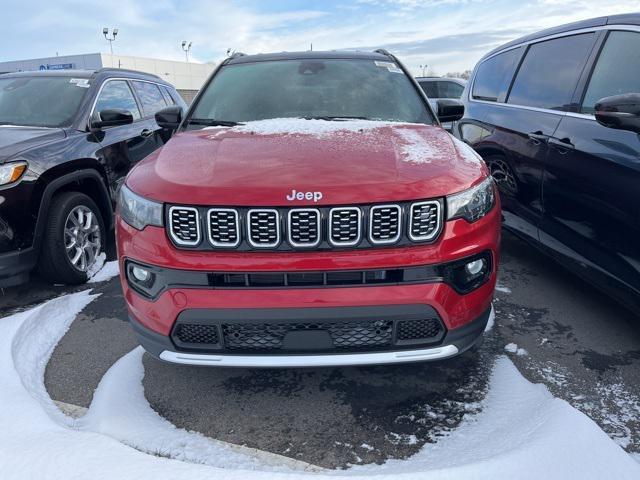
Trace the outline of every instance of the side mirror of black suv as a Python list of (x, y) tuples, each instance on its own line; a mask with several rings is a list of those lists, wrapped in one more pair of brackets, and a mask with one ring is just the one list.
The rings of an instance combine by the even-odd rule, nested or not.
[(617, 95), (603, 98), (598, 101), (595, 106), (595, 116), (597, 121), (604, 126), (611, 128), (631, 131), (640, 134), (640, 93), (631, 93), (629, 94)]
[(160, 110), (155, 114), (155, 118), (156, 122), (161, 128), (173, 131), (177, 130), (181, 122), (182, 118), (182, 107), (175, 105), (166, 107)]
[(437, 114), (438, 118), (441, 123), (448, 122), (452, 122), (460, 120), (464, 115), (464, 105), (460, 101), (451, 99), (438, 99), (437, 102)]
[(111, 127), (125, 125), (133, 123), (133, 114), (127, 110), (121, 109), (105, 109), (94, 115), (91, 121), (91, 130), (99, 130), (106, 127)]

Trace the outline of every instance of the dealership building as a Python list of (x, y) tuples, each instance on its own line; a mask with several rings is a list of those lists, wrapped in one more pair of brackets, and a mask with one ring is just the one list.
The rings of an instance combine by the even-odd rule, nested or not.
[(198, 63), (119, 55), (113, 55), (101, 53), (93, 53), (89, 54), (61, 56), (4, 62), (0, 62), (0, 73), (41, 70), (57, 70), (70, 69), (93, 70), (108, 67), (132, 69), (156, 75), (174, 85), (187, 103), (191, 101), (206, 79), (215, 67), (215, 63)]

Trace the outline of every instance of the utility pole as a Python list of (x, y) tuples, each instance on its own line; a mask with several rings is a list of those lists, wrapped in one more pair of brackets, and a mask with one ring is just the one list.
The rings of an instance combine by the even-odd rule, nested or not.
[(189, 52), (191, 48), (192, 44), (192, 42), (188, 42), (183, 40), (181, 46), (182, 44), (182, 48), (185, 53), (186, 62), (188, 63), (189, 61)]

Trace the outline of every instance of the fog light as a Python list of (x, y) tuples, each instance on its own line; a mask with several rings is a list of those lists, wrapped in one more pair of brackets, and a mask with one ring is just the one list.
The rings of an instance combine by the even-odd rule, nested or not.
[(151, 273), (147, 270), (138, 266), (133, 266), (132, 269), (132, 274), (135, 279), (140, 282), (143, 283), (147, 282), (151, 275)]
[(480, 259), (473, 261), (466, 264), (465, 267), (466, 272), (471, 276), (475, 276), (482, 272), (484, 270), (485, 264), (485, 260), (483, 259)]

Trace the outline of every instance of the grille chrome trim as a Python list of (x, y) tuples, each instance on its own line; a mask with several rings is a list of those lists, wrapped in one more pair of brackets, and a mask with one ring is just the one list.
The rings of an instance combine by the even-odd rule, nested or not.
[[(369, 241), (373, 244), (378, 245), (387, 244), (391, 244), (396, 242), (400, 239), (402, 231), (402, 209), (399, 205), (395, 204), (387, 204), (385, 205), (376, 205), (371, 207), (369, 213)], [(373, 235), (374, 211), (382, 209), (395, 209), (397, 213), (398, 222), (396, 235), (394, 237), (387, 239), (375, 239)]]
[[(289, 210), (287, 216), (287, 240), (291, 246), (299, 248), (310, 248), (318, 246), (320, 244), (322, 237), (322, 228), (321, 213), (319, 209), (313, 208), (295, 208)], [(314, 243), (303, 243), (297, 242), (292, 239), (292, 214), (297, 213), (301, 213), (304, 212), (312, 212), (316, 214), (316, 239)]]
[[(240, 228), (240, 221), (238, 212), (234, 209), (228, 208), (212, 208), (207, 211), (207, 225), (208, 239), (211, 245), (215, 247), (232, 248), (236, 247), (240, 244), (241, 240)], [(216, 213), (217, 212), (232, 213), (234, 216), (236, 228), (235, 227), (236, 241), (233, 243), (229, 243), (216, 241), (212, 239), (211, 217), (212, 213)]]
[[(327, 237), (329, 242), (332, 246), (336, 246), (340, 247), (345, 246), (352, 246), (356, 245), (361, 242), (362, 236), (362, 210), (358, 207), (336, 207), (330, 209), (329, 214), (329, 225)], [(357, 237), (354, 241), (335, 241), (333, 237), (333, 221), (334, 213), (339, 211), (342, 212), (349, 212), (356, 211), (358, 216), (357, 220), (358, 224)]]
[[(198, 209), (193, 207), (183, 206), (171, 206), (169, 209), (169, 233), (173, 241), (177, 244), (181, 246), (195, 246), (201, 243), (201, 235), (200, 218)], [(174, 232), (174, 227), (173, 212), (177, 210), (186, 211), (195, 213), (195, 218), (197, 240), (193, 241), (186, 241), (176, 236)]]
[[(409, 207), (408, 215), (409, 221), (407, 234), (410, 240), (418, 242), (432, 240), (440, 233), (442, 221), (442, 211), (440, 202), (431, 200), (428, 201), (414, 202)], [(413, 211), (415, 207), (421, 207), (425, 205), (434, 206), (436, 210), (436, 224), (434, 229), (429, 234), (420, 236), (421, 235), (413, 235), (414, 217)]]
[[(247, 219), (246, 223), (247, 229), (247, 241), (253, 248), (273, 248), (278, 246), (281, 242), (281, 220), (279, 211), (275, 209), (251, 209), (247, 211)], [(256, 213), (270, 213), (275, 215), (276, 241), (269, 243), (257, 243), (252, 240), (252, 227), (251, 223), (252, 215)]]

